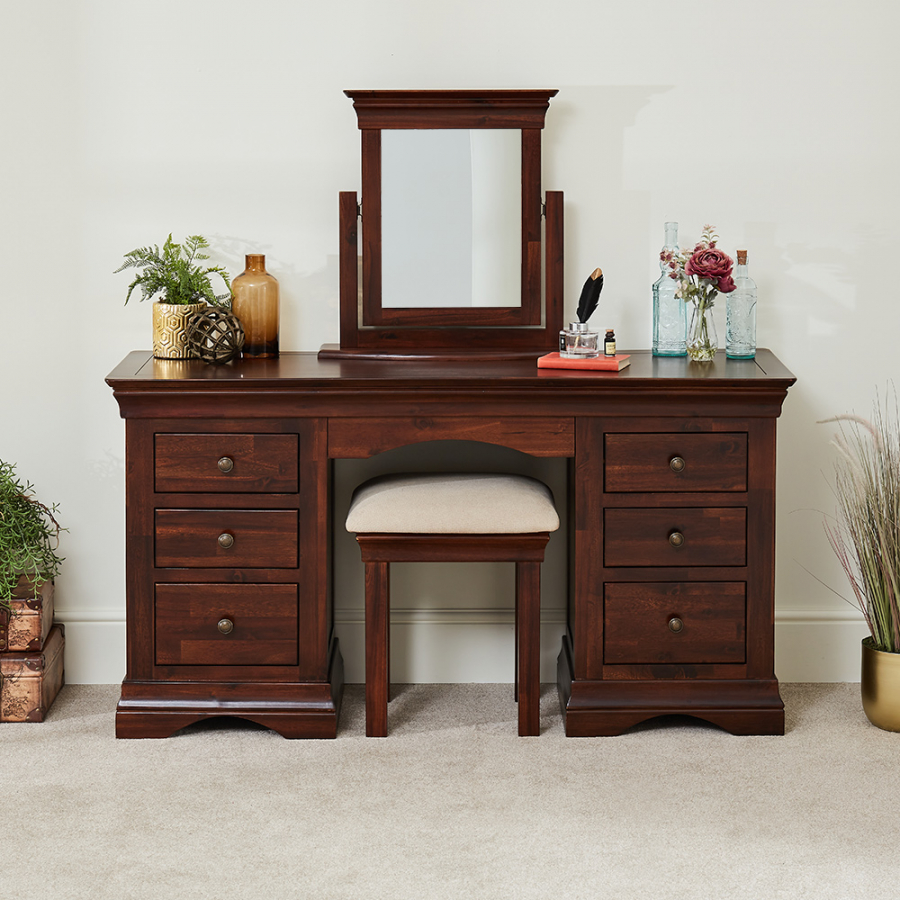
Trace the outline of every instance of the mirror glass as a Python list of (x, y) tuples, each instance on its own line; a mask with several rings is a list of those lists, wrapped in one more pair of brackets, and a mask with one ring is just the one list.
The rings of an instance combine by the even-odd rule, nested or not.
[(382, 130), (381, 172), (382, 236), (382, 308), (517, 307), (521, 305), (522, 238), (521, 233), (521, 132), (514, 129), (450, 129), (442, 130)]

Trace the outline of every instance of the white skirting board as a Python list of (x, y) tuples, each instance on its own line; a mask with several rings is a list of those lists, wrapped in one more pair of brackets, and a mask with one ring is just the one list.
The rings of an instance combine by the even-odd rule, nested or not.
[[(392, 680), (398, 683), (511, 683), (513, 679), (513, 615), (510, 609), (450, 609), (442, 610), (396, 610), (392, 612), (391, 650)], [(776, 612), (776, 674), (782, 682), (859, 682), (860, 641), (868, 632), (855, 611), (785, 610)], [(121, 682), (125, 672), (125, 616), (118, 611), (57, 609), (56, 620), (66, 624), (65, 677), (69, 684), (105, 684)], [(360, 609), (337, 610), (334, 620), (345, 664), (346, 682), (361, 683), (364, 679), (364, 624)], [(551, 609), (542, 611), (541, 681), (556, 681), (556, 661), (564, 628), (564, 611)]]

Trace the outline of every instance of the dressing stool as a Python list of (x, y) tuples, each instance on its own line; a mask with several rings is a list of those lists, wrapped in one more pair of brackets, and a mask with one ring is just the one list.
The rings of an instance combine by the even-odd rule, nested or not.
[(517, 475), (464, 473), (460, 474), (398, 474), (378, 477), (362, 484), (354, 492), (346, 522), (347, 531), (356, 533), (365, 569), (366, 735), (386, 737), (389, 684), (389, 566), (391, 562), (481, 562), (508, 561), (516, 563), (515, 640), (516, 649), (515, 698), (518, 703), (518, 732), (520, 736), (539, 735), (540, 661), (540, 569), (550, 532), (560, 526), (550, 490), (537, 479)]

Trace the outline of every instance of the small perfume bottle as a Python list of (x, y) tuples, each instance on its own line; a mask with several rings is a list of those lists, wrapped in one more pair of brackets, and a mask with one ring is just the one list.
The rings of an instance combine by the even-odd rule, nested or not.
[(589, 329), (588, 323), (582, 322), (571, 322), (560, 334), (560, 354), (562, 358), (577, 359), (596, 358), (599, 354), (599, 333)]

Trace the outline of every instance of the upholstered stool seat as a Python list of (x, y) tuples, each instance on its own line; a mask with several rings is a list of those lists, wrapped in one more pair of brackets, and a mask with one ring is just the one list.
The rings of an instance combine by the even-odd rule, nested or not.
[(366, 570), (366, 727), (368, 736), (386, 736), (389, 681), (389, 566), (390, 562), (485, 561), (510, 561), (516, 563), (516, 658), (515, 695), (518, 702), (519, 735), (539, 734), (540, 568), (549, 534), (560, 526), (550, 489), (537, 480), (525, 476), (463, 473), (459, 474), (409, 474), (382, 476), (365, 483), (355, 490), (346, 522), (347, 531), (356, 533)]

